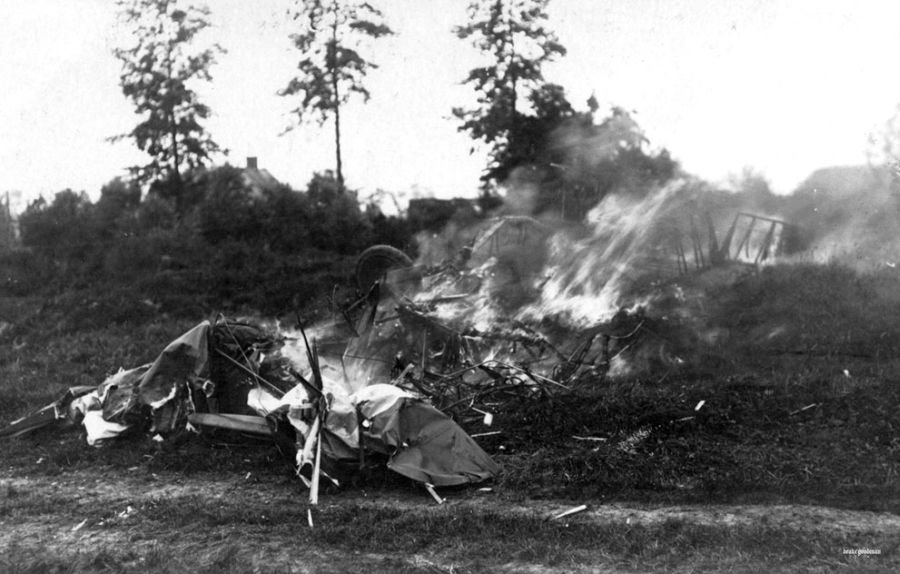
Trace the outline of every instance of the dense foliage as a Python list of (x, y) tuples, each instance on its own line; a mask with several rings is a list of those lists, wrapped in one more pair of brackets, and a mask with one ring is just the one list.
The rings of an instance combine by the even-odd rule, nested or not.
[[(487, 57), (485, 64), (472, 69), (464, 81), (475, 91), (477, 104), (472, 108), (456, 107), (452, 113), (461, 121), (459, 129), (490, 146), (490, 160), (483, 177), (484, 182), (500, 183), (505, 180), (514, 164), (532, 159), (543, 135), (534, 130), (534, 121), (545, 121), (571, 112), (571, 108), (562, 95), (562, 87), (544, 84), (542, 65), (566, 53), (555, 34), (546, 27), (548, 0), (473, 0), (467, 8), (468, 22), (454, 30), (459, 38), (468, 41)], [(557, 100), (552, 111), (540, 107), (541, 93), (552, 92)], [(534, 110), (528, 114), (528, 102)]]
[(406, 250), (413, 249), (410, 230), (403, 219), (384, 215), (376, 206), (361, 207), (354, 192), (339, 185), (331, 171), (315, 175), (303, 193), (281, 184), (259, 186), (246, 176), (246, 170), (227, 165), (213, 169), (200, 169), (187, 173), (178, 197), (170, 197), (156, 186), (142, 199), (139, 187), (116, 179), (105, 186), (98, 201), (92, 203), (86, 194), (65, 190), (49, 201), (40, 199), (30, 204), (20, 220), (25, 252), (9, 257), (5, 289), (8, 293), (53, 295), (82, 288), (108, 295), (121, 289), (125, 305), (147, 305), (157, 310), (194, 313), (217, 309), (249, 309), (271, 313), (285, 313), (331, 293), (336, 285), (347, 285), (355, 255), (373, 243), (387, 243)]

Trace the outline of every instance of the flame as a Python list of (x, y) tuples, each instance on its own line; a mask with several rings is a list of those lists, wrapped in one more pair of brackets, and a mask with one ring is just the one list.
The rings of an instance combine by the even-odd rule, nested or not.
[(541, 287), (538, 299), (520, 312), (519, 318), (524, 321), (534, 321), (552, 315), (568, 326), (575, 328), (587, 328), (609, 319), (623, 306), (632, 305), (635, 301), (626, 299), (628, 288), (641, 270), (639, 263), (653, 247), (658, 235), (660, 221), (671, 201), (684, 186), (684, 182), (678, 181), (669, 184), (643, 199), (614, 195), (609, 195), (590, 211), (587, 218), (592, 233), (585, 239), (574, 239), (563, 233), (556, 234), (551, 242), (550, 258), (544, 274), (546, 278)]
[(467, 327), (486, 332), (499, 322), (511, 318), (524, 323), (540, 322), (544, 317), (553, 317), (562, 324), (574, 328), (586, 328), (607, 320), (621, 307), (634, 305), (638, 300), (626, 293), (639, 268), (639, 262), (652, 250), (659, 235), (659, 221), (684, 184), (680, 181), (668, 185), (643, 198), (611, 194), (589, 212), (586, 227), (574, 230), (567, 228), (553, 230), (533, 220), (532, 229), (523, 229), (526, 218), (515, 219), (504, 228), (496, 223), (486, 228), (487, 232), (476, 244), (471, 260), (476, 264), (459, 275), (438, 275), (430, 279), (412, 298), (415, 303), (426, 306), (433, 317), (462, 331)]
[[(440, 268), (414, 273), (404, 270), (389, 273), (370, 323), (357, 329), (361, 336), (350, 338), (342, 356), (328, 357), (321, 353), (324, 374), (347, 394), (372, 383), (389, 383), (394, 365), (412, 364), (418, 369), (420, 364), (445, 365), (464, 358), (467, 364), (490, 363), (501, 366), (526, 366), (531, 373), (549, 377), (574, 352), (566, 347), (582, 344), (585, 332), (611, 320), (617, 312), (651, 304), (655, 296), (634, 287), (646, 277), (658, 277), (658, 270), (646, 264), (658, 251), (661, 238), (665, 238), (667, 218), (676, 217), (685, 205), (684, 182), (677, 180), (643, 197), (612, 193), (587, 214), (587, 223), (579, 227), (556, 225), (516, 216), (492, 221), (483, 227), (468, 256), (452, 260)], [(298, 365), (306, 367), (306, 353), (301, 339), (285, 353)], [(552, 341), (543, 338), (538, 327), (548, 318), (561, 328)], [(327, 327), (307, 330), (310, 339), (329, 335)], [(628, 370), (621, 357), (611, 370), (622, 374)]]

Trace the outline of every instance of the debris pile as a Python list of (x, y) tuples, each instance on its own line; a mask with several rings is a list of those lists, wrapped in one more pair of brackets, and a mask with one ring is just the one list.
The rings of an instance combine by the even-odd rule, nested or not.
[(389, 469), (430, 486), (446, 486), (480, 482), (494, 476), (500, 469), (453, 420), (407, 391), (387, 384), (372, 384), (346, 395), (340, 382), (321, 372), (316, 345), (301, 341), (307, 354), (304, 373), (290, 357), (300, 344), (252, 323), (231, 321), (221, 317), (214, 321), (204, 321), (168, 345), (152, 363), (116, 373), (95, 388), (83, 387), (71, 389), (60, 399), (36, 413), (12, 423), (1, 435), (14, 436), (57, 422), (83, 425), (89, 444), (97, 445), (127, 433), (146, 433), (158, 440), (169, 440), (206, 426), (269, 436), (296, 451), (297, 473), (311, 489), (311, 503), (316, 501), (320, 476), (338, 483), (342, 465), (364, 465), (367, 461), (384, 459)]
[[(321, 354), (322, 365), (353, 387), (385, 382), (425, 399), (463, 424), (492, 425), (495, 407), (504, 400), (545, 397), (599, 381), (654, 334), (643, 307), (620, 308), (607, 319), (586, 327), (561, 313), (544, 313), (539, 322), (533, 319), (552, 255), (548, 241), (552, 231), (540, 222), (524, 217), (506, 217), (491, 222), (462, 253), (433, 267), (416, 266), (397, 257), (362, 256), (361, 261), (379, 261), (357, 269), (359, 285), (367, 294), (347, 309), (333, 324), (315, 331), (322, 340), (347, 338), (346, 346), (332, 345), (338, 352)], [(377, 253), (388, 253), (380, 246), (371, 249)]]

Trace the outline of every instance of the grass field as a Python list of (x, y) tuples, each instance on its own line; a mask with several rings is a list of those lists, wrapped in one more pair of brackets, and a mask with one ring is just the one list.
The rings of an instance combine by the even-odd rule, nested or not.
[[(309, 528), (305, 495), (283, 456), (267, 442), (248, 443), (220, 433), (173, 447), (138, 438), (97, 450), (86, 446), (78, 430), (41, 433), (0, 443), (0, 541), (4, 546), (0, 570), (12, 572), (341, 572), (363, 567), (373, 572), (614, 571), (897, 571), (899, 560), (900, 372), (900, 278), (892, 270), (860, 276), (838, 266), (784, 265), (764, 269), (727, 285), (686, 284), (688, 319), (697, 336), (676, 343), (691, 353), (685, 364), (617, 379), (584, 381), (575, 391), (538, 401), (509, 403), (498, 409), (492, 428), (470, 427), (470, 432), (501, 431), (477, 440), (505, 469), (487, 492), (471, 489), (446, 491), (449, 503), (438, 507), (416, 486), (388, 473), (373, 475), (342, 491), (326, 493)], [(0, 318), (8, 324), (0, 333), (0, 425), (49, 402), (71, 385), (96, 384), (112, 371), (151, 360), (167, 342), (204, 317), (158, 317), (137, 321), (104, 322), (96, 317), (81, 329), (65, 307), (24, 297), (0, 299)], [(590, 508), (565, 520), (549, 519), (559, 510), (584, 503)], [(854, 555), (860, 549), (879, 550), (879, 555)]]

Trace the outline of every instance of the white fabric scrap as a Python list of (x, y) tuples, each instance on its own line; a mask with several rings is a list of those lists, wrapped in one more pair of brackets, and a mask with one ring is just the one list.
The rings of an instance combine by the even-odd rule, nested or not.
[(247, 399), (247, 405), (261, 416), (266, 416), (277, 409), (283, 402), (262, 388), (256, 387), (249, 391)]
[(353, 404), (358, 406), (365, 404), (365, 416), (368, 418), (373, 418), (382, 413), (388, 411), (392, 408), (399, 402), (407, 398), (416, 398), (410, 393), (393, 385), (385, 384), (375, 384), (359, 390), (350, 397)]
[(101, 408), (101, 401), (96, 390), (73, 400), (69, 405), (68, 410), (68, 418), (77, 424), (82, 421), (88, 411), (99, 411)]
[(306, 408), (310, 407), (310, 401), (308, 391), (301, 385), (297, 385), (286, 393), (279, 401), (278, 407), (287, 406), (288, 410), (287, 416), (290, 423), (304, 437), (308, 436), (310, 429), (310, 425), (303, 421), (302, 418)]
[(102, 411), (98, 410), (89, 410), (84, 412), (84, 418), (82, 422), (87, 432), (87, 441), (90, 446), (98, 446), (101, 441), (117, 436), (129, 428), (128, 426), (104, 420), (102, 416)]

